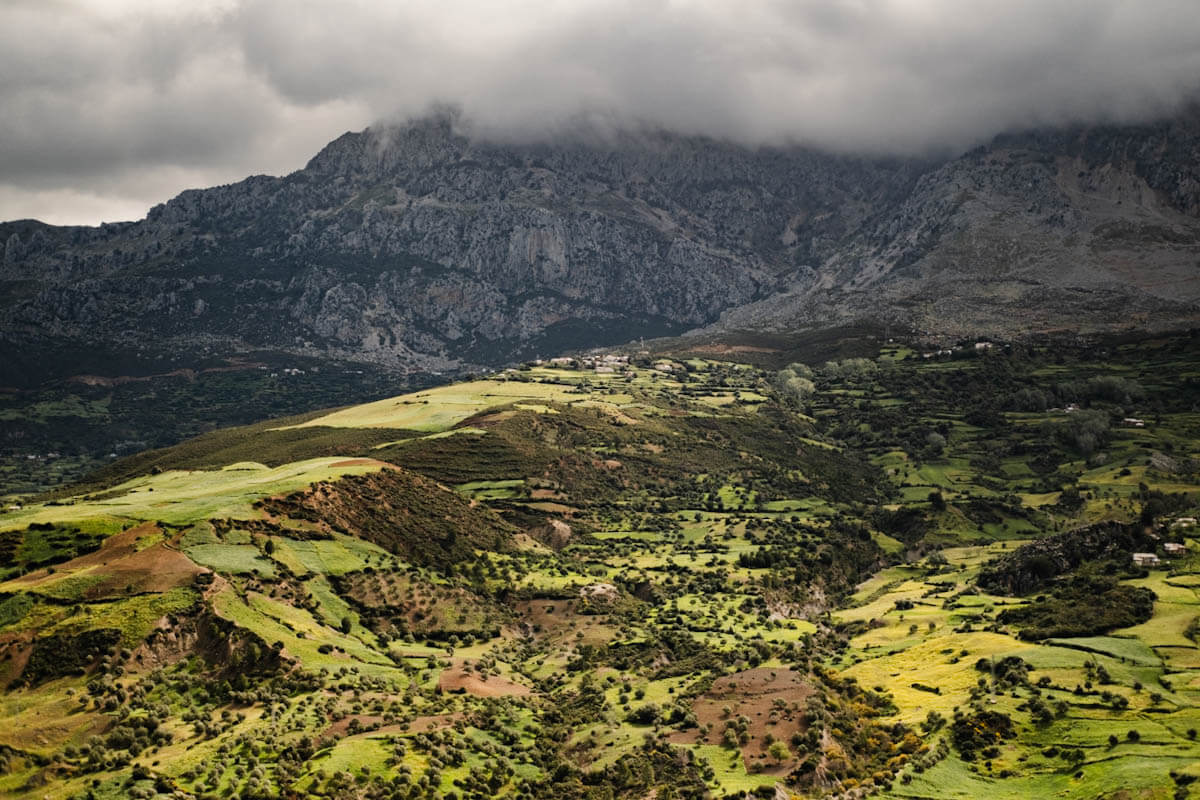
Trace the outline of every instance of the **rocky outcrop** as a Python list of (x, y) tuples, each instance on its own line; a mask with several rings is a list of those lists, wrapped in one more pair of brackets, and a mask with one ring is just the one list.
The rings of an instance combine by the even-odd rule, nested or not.
[(722, 322), (726, 326), (788, 328), (822, 319), (852, 319), (873, 305), (886, 317), (931, 332), (953, 335), (1010, 334), (1031, 330), (1170, 327), (1194, 322), (1200, 314), (1200, 121), (1195, 111), (1174, 120), (1154, 125), (1122, 128), (1100, 127), (1005, 136), (924, 173), (905, 199), (821, 265), (822, 281), (794, 286), (767, 300), (730, 312)]
[(986, 565), (979, 574), (978, 584), (987, 591), (1003, 595), (1023, 595), (1044, 589), (1064, 575), (1087, 563), (1103, 560), (1115, 560), (1122, 566), (1128, 565), (1133, 551), (1155, 551), (1155, 541), (1141, 525), (1105, 522), (1047, 537), (1024, 545)]
[(219, 353), (265, 348), (357, 359), (403, 370), (451, 370), (588, 345), (715, 325), (780, 329), (867, 316), (947, 332), (1137, 321), (1145, 325), (1194, 316), (1200, 291), (1200, 127), (1194, 112), (1167, 123), (1131, 128), (1093, 128), (1005, 137), (960, 157), (941, 162), (832, 156), (797, 148), (743, 148), (707, 139), (648, 132), (602, 135), (583, 132), (543, 144), (497, 144), (470, 137), (453, 114), (343, 135), (296, 173), (183, 193), (137, 221), (90, 228), (49, 226), (30, 221), (1, 224), (0, 344), (28, 349), (48, 340), (90, 342), (133, 349)]

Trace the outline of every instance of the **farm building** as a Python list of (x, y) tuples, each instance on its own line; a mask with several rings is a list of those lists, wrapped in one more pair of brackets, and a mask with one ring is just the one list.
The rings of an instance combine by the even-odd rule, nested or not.
[(1160, 565), (1160, 559), (1156, 554), (1150, 553), (1133, 553), (1132, 558), (1134, 565), (1141, 567), (1148, 567)]

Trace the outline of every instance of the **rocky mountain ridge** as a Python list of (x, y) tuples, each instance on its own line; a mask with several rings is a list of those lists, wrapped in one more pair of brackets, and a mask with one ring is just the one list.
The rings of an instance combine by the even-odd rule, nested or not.
[(581, 347), (703, 328), (791, 329), (871, 318), (944, 335), (1016, 334), (1033, 329), (1188, 325), (1200, 312), (1200, 114), (1193, 109), (1172, 120), (1135, 127), (1094, 127), (1007, 136), (948, 160), (856, 158), (793, 148), (746, 148), (707, 139), (652, 132), (573, 136), (539, 144), (496, 144), (469, 136), (454, 113), (344, 135), (326, 146), (305, 168), (283, 178), (256, 176), (232, 185), (184, 192), (138, 222), (58, 228), (29, 220), (1, 224), (0, 347), (32, 355), (75, 342), (142, 353), (166, 351), (212, 356), (262, 349), (353, 359), (403, 371), (456, 370)]

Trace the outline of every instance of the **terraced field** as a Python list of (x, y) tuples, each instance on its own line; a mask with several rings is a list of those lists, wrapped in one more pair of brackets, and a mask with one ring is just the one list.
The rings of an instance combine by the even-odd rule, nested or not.
[[(884, 347), (876, 358), (791, 366), (782, 373), (711, 359), (640, 357), (612, 372), (538, 365), (301, 419), (222, 432), (111, 465), (73, 493), (21, 499), (0, 515), (0, 793), (15, 797), (639, 798), (820, 796), (969, 797), (1185, 797), (1200, 774), (1200, 542), (1191, 523), (1200, 502), (1200, 420), (1191, 391), (1200, 358), (1189, 336), (1128, 342), (1015, 347), (926, 359), (912, 346)], [(1132, 552), (1157, 553), (1157, 565), (1134, 565)]]

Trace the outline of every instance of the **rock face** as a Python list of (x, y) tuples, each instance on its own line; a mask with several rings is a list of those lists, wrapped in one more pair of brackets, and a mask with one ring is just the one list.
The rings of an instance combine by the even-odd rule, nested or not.
[(1194, 110), (1177, 119), (1153, 125), (1119, 128), (1089, 128), (1005, 136), (923, 173), (907, 197), (821, 265), (822, 283), (798, 283), (773, 297), (726, 314), (724, 326), (788, 328), (831, 317), (853, 318), (874, 304), (880, 315), (929, 331), (951, 335), (1010, 334), (1031, 330), (1061, 328), (1167, 327), (1196, 321), (1200, 297), (1200, 116)]
[(943, 333), (1016, 332), (1030, 327), (1176, 323), (1195, 315), (1200, 294), (1200, 116), (1194, 111), (1170, 121), (1142, 127), (1081, 129), (1004, 137), (960, 157), (943, 161), (852, 158), (797, 149), (755, 149), (662, 133), (580, 134), (548, 144), (497, 144), (471, 138), (452, 114), (341, 136), (296, 173), (184, 193), (151, 211), (145, 220), (90, 228), (48, 226), (30, 220), (0, 225), (0, 347), (34, 353), (47, 342), (218, 354), (258, 348), (347, 357), (404, 370), (447, 370), (706, 326), (785, 328), (865, 317), (892, 320)]

